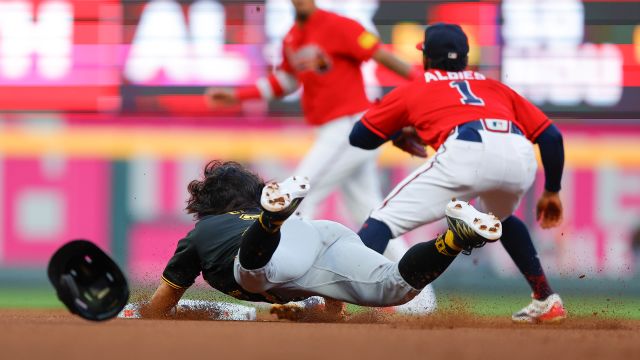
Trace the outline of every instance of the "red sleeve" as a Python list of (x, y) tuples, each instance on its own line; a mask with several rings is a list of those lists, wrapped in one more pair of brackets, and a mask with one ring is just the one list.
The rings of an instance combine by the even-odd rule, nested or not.
[(511, 95), (515, 117), (515, 121), (520, 125), (526, 137), (533, 142), (547, 127), (551, 125), (551, 121), (541, 110), (526, 99), (511, 89), (509, 89)]
[(282, 61), (279, 68), (281, 70), (291, 74), (294, 75), (295, 73), (293, 68), (289, 62), (288, 59), (286, 52), (286, 45), (283, 40), (282, 49)]
[(253, 99), (259, 99), (262, 97), (260, 92), (257, 86), (256, 85), (252, 85), (250, 86), (238, 88), (235, 91), (235, 95), (238, 100), (243, 101)]
[(377, 135), (384, 139), (388, 139), (392, 135), (404, 127), (409, 125), (409, 115), (407, 109), (405, 93), (407, 85), (404, 85), (395, 89), (385, 96), (382, 101), (374, 105), (362, 118), (362, 122), (366, 127)]
[(378, 37), (365, 29), (364, 27), (357, 22), (353, 20), (345, 18), (339, 18), (343, 21), (335, 28), (342, 34), (341, 52), (358, 60), (363, 61), (369, 60), (380, 46), (380, 42)]
[[(264, 88), (260, 87), (261, 78), (257, 84), (245, 87), (238, 88), (235, 90), (235, 94), (238, 99), (242, 101), (247, 100), (265, 98), (264, 92), (265, 94)], [(277, 98), (285, 95), (286, 89), (284, 89), (278, 78), (275, 74), (270, 74), (264, 79), (270, 88), (270, 95), (266, 97), (268, 99), (275, 97)], [(288, 61), (288, 57), (286, 55), (286, 45), (283, 39), (282, 50), (282, 60), (278, 69), (287, 73), (294, 77), (295, 77), (295, 72)]]

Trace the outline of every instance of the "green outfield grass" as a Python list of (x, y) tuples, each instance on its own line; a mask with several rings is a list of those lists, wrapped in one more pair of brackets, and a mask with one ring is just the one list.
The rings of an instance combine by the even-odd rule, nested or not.
[[(441, 292), (438, 297), (439, 309), (447, 311), (452, 311), (476, 314), (483, 316), (495, 316), (500, 317), (510, 314), (525, 305), (528, 300), (525, 296), (508, 294), (470, 293), (463, 293)], [(640, 298), (623, 296), (614, 297), (598, 296), (585, 296), (567, 293), (564, 297), (565, 304), (570, 314), (574, 316), (596, 316), (604, 318), (631, 319), (640, 319)], [(0, 291), (0, 308), (45, 308), (62, 308), (62, 304), (57, 299), (53, 290), (48, 288), (25, 289), (3, 288)], [(215, 295), (216, 293), (199, 289), (188, 291), (186, 297), (190, 298), (223, 301), (232, 301), (234, 300), (223, 295)], [(133, 291), (131, 299), (135, 301), (145, 298), (149, 291)], [(351, 307), (352, 311), (358, 312), (358, 307)]]
[[(441, 309), (461, 310), (484, 316), (503, 316), (518, 310), (527, 304), (529, 299), (521, 295), (507, 295), (503, 294), (493, 295), (485, 293), (480, 294), (458, 293), (445, 293), (438, 297), (439, 305)], [(587, 295), (589, 296), (565, 294), (563, 300), (570, 315), (575, 316), (596, 316), (606, 318), (640, 319), (640, 297), (614, 297)]]
[(57, 298), (53, 289), (51, 288), (31, 288), (27, 289), (5, 288), (0, 288), (0, 308), (60, 308), (64, 306), (62, 304)]

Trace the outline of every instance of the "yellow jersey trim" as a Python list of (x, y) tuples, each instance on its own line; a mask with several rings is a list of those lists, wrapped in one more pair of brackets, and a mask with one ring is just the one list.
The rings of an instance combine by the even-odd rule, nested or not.
[(185, 287), (180, 286), (172, 282), (165, 277), (163, 276), (160, 278), (168, 285), (173, 288), (178, 290), (185, 289)]

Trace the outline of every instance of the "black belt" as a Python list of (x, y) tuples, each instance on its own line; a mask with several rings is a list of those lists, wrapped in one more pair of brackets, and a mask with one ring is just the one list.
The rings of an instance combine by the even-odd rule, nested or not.
[(490, 119), (485, 119), (481, 120), (477, 120), (468, 122), (457, 126), (455, 130), (458, 134), (456, 138), (460, 140), (478, 142), (482, 142), (482, 139), (478, 131), (487, 131), (499, 133), (511, 133), (523, 136), (523, 133), (515, 123), (506, 120)]

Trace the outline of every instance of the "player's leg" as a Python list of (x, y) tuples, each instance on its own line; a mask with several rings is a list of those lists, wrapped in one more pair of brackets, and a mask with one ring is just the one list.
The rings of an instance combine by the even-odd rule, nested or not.
[[(410, 300), (423, 288), (442, 274), (453, 261), (459, 252), (483, 245), (487, 241), (496, 241), (500, 236), (499, 222), (495, 217), (480, 213), (467, 203), (459, 201), (448, 204), (446, 212), (451, 230), (435, 239), (412, 247), (398, 263), (391, 262), (379, 254), (364, 246), (354, 233), (336, 223), (319, 221), (314, 223), (322, 235), (328, 228), (340, 237), (321, 254), (309, 273), (293, 282), (299, 286), (316, 294), (335, 299), (368, 306), (386, 306), (402, 304)], [(342, 227), (341, 231), (335, 229)]]
[(464, 201), (474, 197), (478, 175), (486, 164), (482, 163), (483, 144), (481, 143), (450, 139), (442, 145), (437, 154), (417, 169), (394, 188), (380, 206), (373, 210), (371, 214), (358, 233), (367, 247), (379, 252), (384, 252), (389, 240), (423, 225), (443, 218), (445, 205), (454, 197)]
[(340, 185), (345, 202), (354, 223), (360, 225), (367, 219), (372, 209), (378, 206), (382, 201), (380, 178), (377, 167), (377, 153), (375, 157), (360, 158), (360, 163), (352, 162), (351, 176), (345, 179)]
[(313, 263), (324, 246), (322, 240), (308, 223), (299, 220), (285, 221), (296, 209), (309, 188), (309, 184), (305, 177), (292, 177), (281, 183), (271, 183), (266, 185), (262, 192), (261, 203), (263, 210), (258, 221), (254, 222), (243, 234), (238, 257), (235, 267), (235, 277), (239, 284), (248, 291), (255, 292), (262, 292), (303, 275)]
[(509, 173), (505, 178), (501, 188), (484, 192), (479, 196), (478, 207), (481, 211), (492, 212), (503, 220), (503, 234), (501, 242), (505, 249), (527, 281), (532, 290), (534, 300), (531, 304), (513, 315), (513, 320), (521, 322), (552, 321), (563, 319), (566, 315), (561, 299), (551, 289), (529, 232), (525, 224), (512, 213), (517, 209), (522, 198), (533, 182), (537, 165), (534, 157), (533, 150), (530, 143), (520, 136), (514, 135), (502, 135), (488, 134), (484, 137), (487, 142), (498, 140), (503, 148), (500, 152), (509, 154), (507, 161)]
[[(353, 171), (353, 175), (345, 180), (341, 186), (346, 204), (356, 224), (363, 224), (370, 212), (382, 202), (382, 198), (380, 186), (378, 170), (375, 158), (372, 158), (362, 164)], [(409, 302), (395, 307), (391, 310), (399, 313), (413, 315), (424, 315), (435, 311), (437, 304), (435, 293), (431, 285), (425, 288), (413, 299)], [(401, 237), (391, 240), (383, 253), (385, 257), (393, 262), (399, 261), (405, 254), (409, 248)]]
[[(354, 117), (346, 117), (332, 121), (319, 128), (317, 137), (313, 146), (296, 169), (295, 173), (310, 177), (312, 188), (298, 210), (299, 215), (306, 219), (312, 219), (318, 206), (329, 194), (351, 178), (362, 165), (370, 162), (374, 162), (378, 155), (379, 151), (368, 151), (353, 147), (349, 144), (348, 135), (353, 125)], [(364, 215), (353, 215), (366, 217), (372, 207), (362, 211), (363, 205), (354, 210), (358, 213), (368, 212)]]
[(503, 219), (503, 232), (501, 243), (531, 288), (533, 300), (530, 305), (513, 314), (512, 320), (519, 322), (557, 321), (566, 318), (566, 312), (560, 298), (552, 289), (545, 274), (540, 260), (527, 227), (519, 218), (512, 214), (518, 206), (520, 199), (520, 195), (503, 191), (493, 191), (479, 195), (478, 207), (484, 211), (491, 211)]

